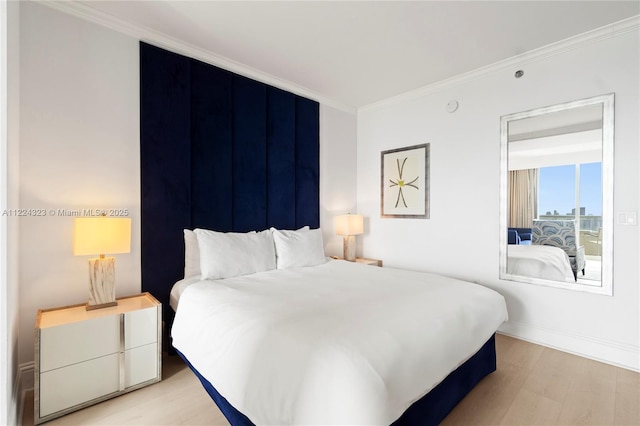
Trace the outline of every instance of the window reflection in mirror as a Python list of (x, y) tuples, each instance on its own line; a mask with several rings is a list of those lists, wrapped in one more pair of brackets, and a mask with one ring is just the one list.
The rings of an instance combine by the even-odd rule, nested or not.
[(504, 116), (501, 121), (501, 230), (500, 277), (504, 279), (611, 294), (612, 174), (613, 148), (613, 94)]

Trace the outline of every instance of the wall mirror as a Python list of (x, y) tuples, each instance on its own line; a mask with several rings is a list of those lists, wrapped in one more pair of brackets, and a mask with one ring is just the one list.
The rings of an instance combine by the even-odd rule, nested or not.
[(613, 166), (614, 132), (614, 93), (507, 115), (501, 118), (500, 247), (500, 279), (551, 286), (581, 291), (612, 295), (613, 263)]

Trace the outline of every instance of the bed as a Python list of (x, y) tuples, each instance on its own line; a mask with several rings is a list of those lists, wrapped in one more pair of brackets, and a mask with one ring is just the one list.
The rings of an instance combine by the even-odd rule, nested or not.
[(541, 245), (508, 245), (507, 250), (507, 273), (511, 275), (523, 276), (548, 280), (575, 283), (575, 278), (568, 256), (565, 251), (557, 247)]
[[(507, 316), (504, 298), (494, 291), (478, 285), (432, 274), (377, 267), (324, 258), (310, 266), (296, 266), (219, 279), (204, 279), (194, 276), (181, 280), (171, 289), (171, 304), (176, 313), (172, 329), (173, 345), (198, 376), (231, 424), (391, 424), (405, 414), (417, 416), (419, 424), (437, 424), (470, 388), (495, 368), (494, 333)], [(414, 414), (408, 409), (462, 367), (463, 379), (452, 379), (458, 387), (462, 381), (469, 388), (453, 393), (445, 386), (446, 404), (439, 397), (434, 405), (442, 412), (428, 414), (425, 422), (424, 407)]]

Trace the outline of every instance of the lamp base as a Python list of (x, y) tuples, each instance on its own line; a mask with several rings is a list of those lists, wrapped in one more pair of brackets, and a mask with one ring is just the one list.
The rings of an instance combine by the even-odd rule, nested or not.
[(88, 310), (98, 309), (117, 305), (115, 297), (115, 257), (98, 258), (89, 259), (89, 277), (90, 281), (89, 298), (86, 308)]
[(356, 258), (356, 243), (355, 236), (343, 236), (343, 256), (344, 260), (355, 262)]

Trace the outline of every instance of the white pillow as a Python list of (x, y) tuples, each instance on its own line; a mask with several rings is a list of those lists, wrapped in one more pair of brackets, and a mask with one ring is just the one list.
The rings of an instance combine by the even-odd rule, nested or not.
[(184, 278), (188, 278), (199, 275), (201, 274), (200, 261), (200, 256), (197, 236), (192, 230), (184, 229), (185, 258)]
[(308, 266), (312, 266), (325, 263), (325, 257), (321, 229), (316, 229), (292, 231), (272, 229), (274, 239), (277, 257), (277, 269), (283, 269)]
[(292, 230), (278, 230), (277, 228), (273, 227), (270, 228), (271, 233), (272, 232), (277, 230), (280, 231), (298, 232), (302, 231), (306, 231), (310, 230), (310, 227), (307, 225), (308, 226), (304, 226), (294, 231)]
[(200, 229), (194, 231), (197, 236), (200, 254), (200, 263), (202, 279), (220, 279), (266, 271), (276, 268), (274, 241), (271, 231), (267, 230), (261, 232), (239, 233), (225, 233)]

